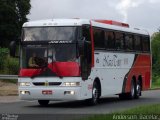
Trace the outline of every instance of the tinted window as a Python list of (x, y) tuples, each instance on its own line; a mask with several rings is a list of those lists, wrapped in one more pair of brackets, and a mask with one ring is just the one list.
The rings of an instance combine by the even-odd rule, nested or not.
[[(82, 33), (84, 38), (85, 37), (86, 41), (90, 41), (88, 43), (90, 43), (90, 44), (88, 44), (88, 46), (84, 48), (85, 52), (87, 53), (87, 57), (83, 59), (86, 59), (86, 61), (85, 62), (87, 62), (87, 63), (81, 63), (81, 64), (85, 64), (84, 66), (86, 66), (86, 67), (88, 66), (91, 67), (91, 62), (92, 62), (92, 44), (91, 43), (90, 27), (89, 26), (84, 26), (82, 27)], [(88, 72), (87, 75), (88, 75)], [(86, 64), (88, 64), (86, 65)], [(86, 74), (86, 73), (85, 73)]]
[(60, 40), (72, 40), (72, 41), (76, 39), (77, 32), (75, 31), (77, 31), (77, 27), (30, 27), (22, 29), (24, 30), (24, 39), (22, 40), (27, 41), (45, 41)]
[(140, 36), (135, 35), (134, 38), (134, 49), (137, 51), (141, 51), (142, 49), (141, 40)]
[(128, 52), (129, 51), (133, 50), (133, 36), (129, 34), (125, 34), (125, 48)]
[(93, 29), (94, 43), (95, 49), (104, 49), (105, 48), (104, 37), (104, 31), (99, 29)]
[[(50, 46), (34, 45), (30, 46), (32, 45), (30, 45), (26, 47), (23, 47), (22, 54), (22, 58), (23, 62), (22, 67), (24, 68), (35, 67), (35, 65), (39, 67), (44, 67), (44, 66), (46, 63), (61, 62), (76, 61), (77, 57), (76, 59), (76, 44), (56, 44), (54, 45)], [(35, 58), (34, 60), (32, 59)], [(34, 62), (34, 66), (33, 64)]]
[(119, 32), (115, 32), (115, 44), (116, 50), (123, 50), (124, 46), (124, 43), (123, 34)]
[(148, 37), (142, 37), (142, 47), (144, 52), (146, 52), (150, 51), (150, 42)]
[(107, 49), (111, 50), (115, 49), (115, 38), (114, 40), (115, 36), (114, 38), (114, 32), (110, 31), (105, 31), (105, 44)]

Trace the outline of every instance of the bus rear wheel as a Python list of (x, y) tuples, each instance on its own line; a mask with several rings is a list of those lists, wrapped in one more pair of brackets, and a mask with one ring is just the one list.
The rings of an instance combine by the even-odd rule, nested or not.
[(129, 100), (130, 99), (134, 99), (136, 95), (136, 84), (132, 79), (131, 84), (131, 89), (128, 95)]
[(141, 95), (142, 90), (141, 85), (139, 80), (136, 85), (136, 91), (135, 98), (138, 99)]
[(38, 103), (42, 106), (47, 106), (49, 104), (49, 100), (38, 100)]
[(119, 98), (122, 100), (132, 99), (136, 98), (136, 84), (132, 79), (131, 84), (131, 88), (129, 93), (123, 93), (119, 94)]

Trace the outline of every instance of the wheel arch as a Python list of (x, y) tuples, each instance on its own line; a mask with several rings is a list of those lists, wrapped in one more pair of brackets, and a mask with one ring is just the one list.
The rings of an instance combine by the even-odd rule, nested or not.
[(131, 83), (133, 81), (135, 85), (136, 83), (136, 77), (137, 76), (133, 75)]

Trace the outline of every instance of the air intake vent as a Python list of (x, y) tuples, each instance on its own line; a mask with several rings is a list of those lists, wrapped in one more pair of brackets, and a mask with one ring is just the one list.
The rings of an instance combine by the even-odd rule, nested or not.
[(57, 86), (61, 85), (62, 82), (47, 82), (49, 83), (41, 82), (33, 82), (33, 85), (38, 86), (47, 86), (45, 85), (50, 86)]

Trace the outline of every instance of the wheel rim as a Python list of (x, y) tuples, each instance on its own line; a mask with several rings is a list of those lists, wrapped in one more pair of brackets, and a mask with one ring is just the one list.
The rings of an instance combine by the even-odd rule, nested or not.
[(94, 88), (93, 91), (92, 95), (93, 93), (93, 99), (94, 103), (96, 103), (98, 98), (98, 90), (95, 86)]
[(140, 96), (141, 90), (141, 88), (139, 84), (137, 84), (136, 91), (137, 91), (137, 95)]

